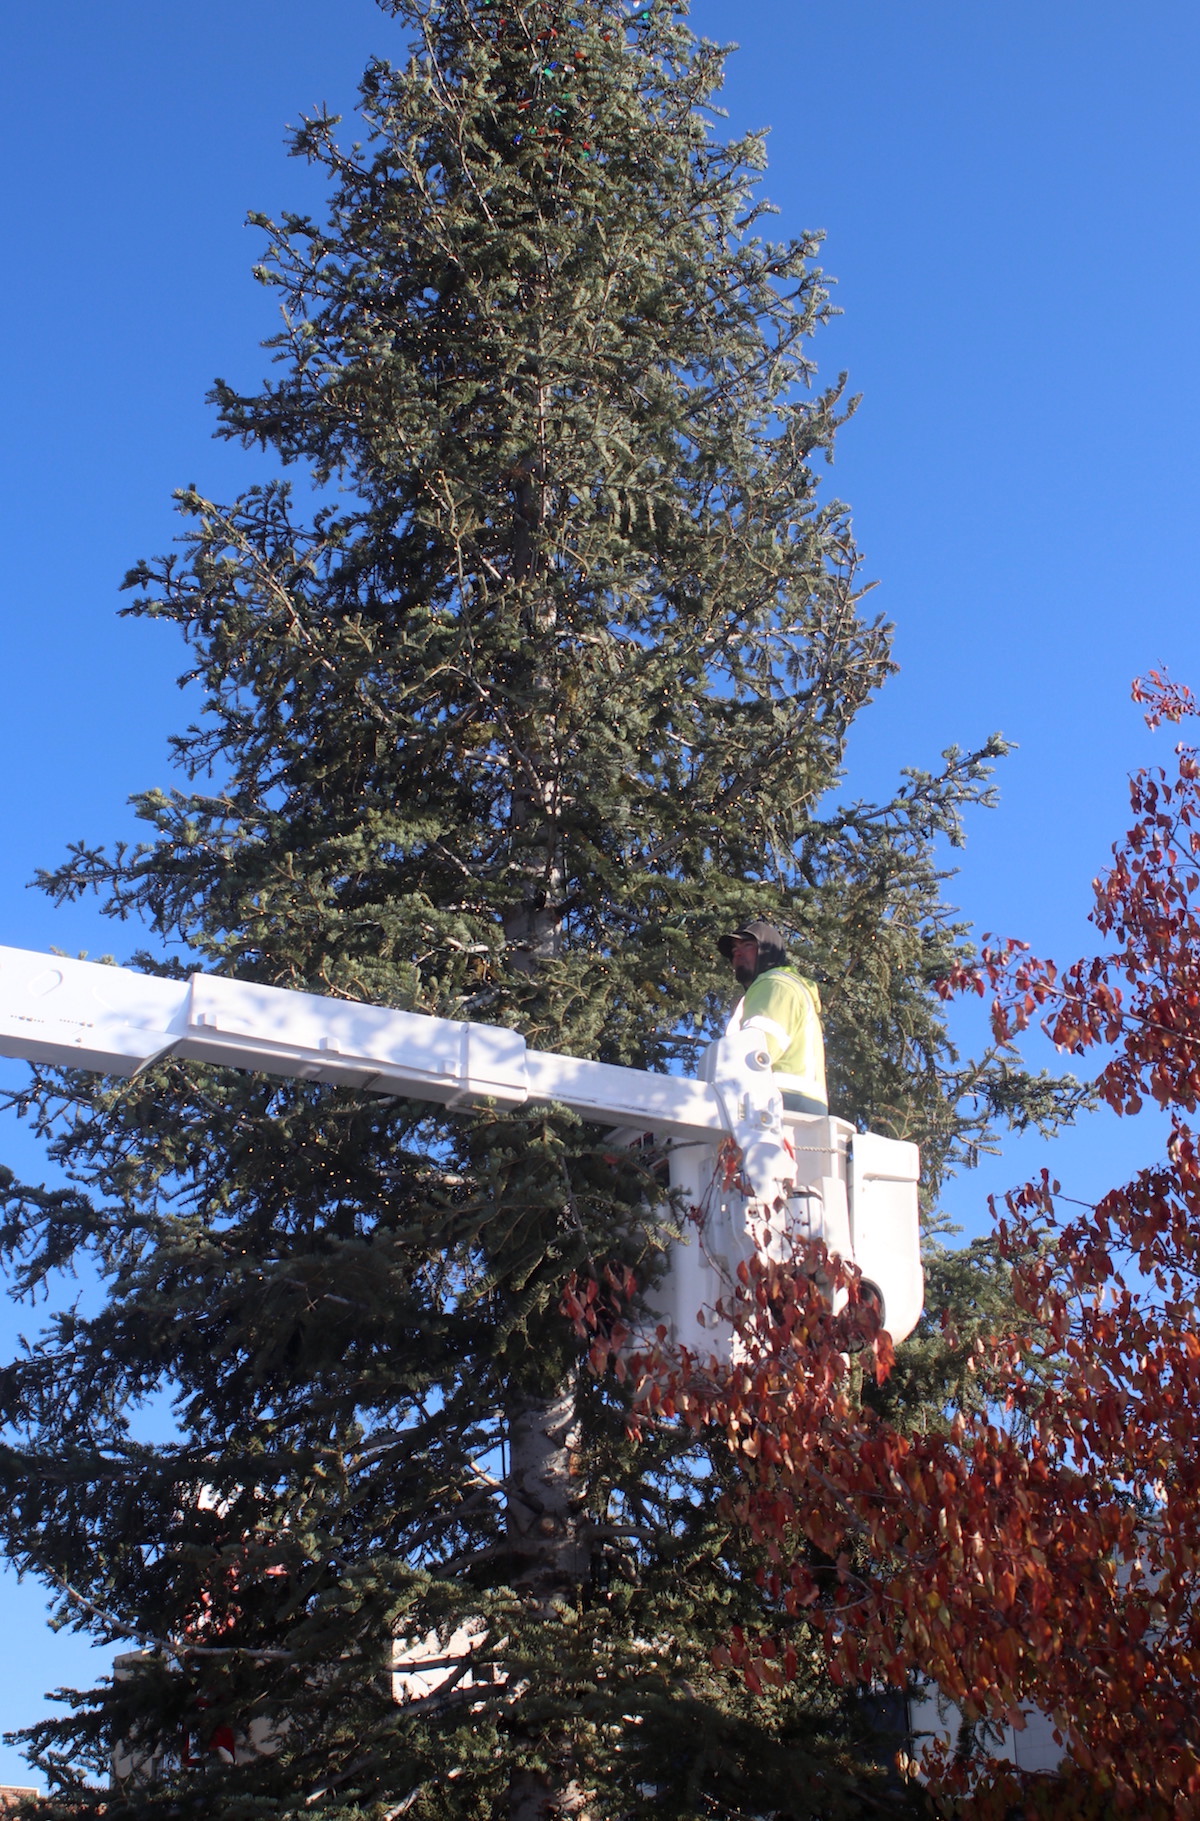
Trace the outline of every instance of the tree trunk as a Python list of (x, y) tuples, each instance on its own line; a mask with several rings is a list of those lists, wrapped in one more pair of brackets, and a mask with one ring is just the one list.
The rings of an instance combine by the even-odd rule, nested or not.
[(548, 1398), (521, 1405), (510, 1414), (507, 1527), (510, 1546), (519, 1565), (514, 1584), (523, 1596), (544, 1610), (546, 1620), (554, 1620), (565, 1606), (573, 1609), (588, 1566), (588, 1548), (579, 1540), (572, 1460), (576, 1444), (575, 1379)]
[[(575, 1376), (549, 1398), (516, 1405), (510, 1413), (507, 1532), (514, 1559), (513, 1583), (535, 1623), (560, 1629), (566, 1644), (590, 1562), (589, 1547), (579, 1536), (579, 1513), (573, 1464), (576, 1443)], [(587, 1821), (587, 1795), (573, 1775), (571, 1741), (564, 1740), (559, 1773), (514, 1769), (509, 1786), (509, 1821)], [(553, 1740), (542, 1739), (543, 1749), (553, 1753)]]

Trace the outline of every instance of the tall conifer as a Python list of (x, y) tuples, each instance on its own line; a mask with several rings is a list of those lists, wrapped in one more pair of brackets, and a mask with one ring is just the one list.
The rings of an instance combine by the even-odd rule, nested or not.
[[(1050, 1102), (992, 1068), (960, 1069), (930, 988), (962, 946), (940, 894), (939, 847), (984, 788), (989, 746), (908, 778), (889, 804), (829, 808), (852, 720), (890, 673), (888, 628), (867, 612), (847, 510), (817, 489), (843, 411), (841, 387), (814, 392), (808, 341), (830, 311), (813, 237), (762, 239), (758, 137), (721, 143), (710, 114), (723, 55), (690, 35), (673, 0), (394, 0), (412, 57), (365, 71), (360, 146), (323, 115), (300, 127), (294, 148), (329, 178), (328, 218), (269, 221), (261, 277), (284, 306), (275, 377), (252, 395), (217, 386), (220, 431), (300, 471), (303, 489), (269, 477), (226, 508), (185, 491), (183, 551), (133, 570), (134, 612), (177, 622), (205, 700), (200, 720), (174, 743), (185, 788), (139, 798), (148, 837), (135, 849), (78, 849), (44, 882), (57, 899), (98, 890), (109, 913), (147, 926), (149, 970), (203, 971), (521, 1029), (535, 1047), (658, 1069), (691, 1065), (728, 999), (714, 937), (750, 911), (784, 923), (825, 997), (836, 1110), (923, 1143), (930, 1180), (1001, 1111)], [(107, 1292), (98, 1315), (64, 1314), (3, 1380), (5, 1524), (11, 1553), (60, 1591), (65, 1615), (138, 1653), (34, 1740), (73, 1811), (152, 1816), (669, 1817), (857, 1813), (880, 1789), (850, 1710), (807, 1657), (795, 1687), (757, 1702), (710, 1660), (714, 1645), (760, 1611), (755, 1560), (722, 1516), (723, 1447), (666, 1431), (636, 1452), (624, 1439), (622, 1386), (588, 1377), (560, 1303), (572, 1271), (653, 1274), (672, 1221), (649, 1160), (562, 1112), (452, 1114), (415, 1103), (166, 1061), (130, 1084), (39, 1069), (24, 1102), (77, 1187), (53, 1193), (8, 1183), (4, 1238), (26, 1289), (88, 1254)], [(928, 1338), (899, 1386), (936, 1404), (944, 1367)], [(435, 1662), (398, 1705), (390, 1672), (420, 1644)], [(114, 1739), (136, 1767), (100, 1797)], [(151, 1442), (141, 1410), (174, 1406), (170, 1437)]]

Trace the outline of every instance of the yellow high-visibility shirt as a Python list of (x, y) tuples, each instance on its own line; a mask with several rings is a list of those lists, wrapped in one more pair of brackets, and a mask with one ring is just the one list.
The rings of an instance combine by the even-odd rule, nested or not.
[(761, 1033), (782, 1091), (816, 1103), (809, 1111), (828, 1109), (820, 999), (817, 986), (788, 965), (767, 970), (753, 981), (731, 1017), (728, 1032), (751, 1029)]

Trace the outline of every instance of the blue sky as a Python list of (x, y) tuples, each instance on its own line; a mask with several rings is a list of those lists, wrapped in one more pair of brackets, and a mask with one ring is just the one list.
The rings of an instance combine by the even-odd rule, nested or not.
[[(830, 484), (851, 506), (902, 668), (854, 734), (850, 788), (873, 795), (906, 764), (933, 766), (942, 747), (1003, 730), (1020, 748), (1000, 769), (1001, 807), (976, 819), (952, 895), (980, 928), (1021, 935), (1061, 960), (1086, 948), (1089, 884), (1126, 821), (1126, 773), (1169, 752), (1169, 735), (1148, 736), (1128, 698), (1129, 679), (1153, 665), (1200, 685), (1197, 488), (1200, 13), (1182, 0), (1136, 9), (1108, 0), (752, 0), (695, 0), (692, 22), (709, 37), (740, 40), (725, 95), (733, 127), (770, 126), (768, 193), (780, 207), (779, 233), (821, 227), (843, 317), (816, 344), (823, 376), (845, 367), (864, 404), (843, 435)], [(56, 912), (25, 883), (74, 839), (130, 834), (129, 793), (170, 781), (164, 743), (189, 712), (173, 683), (183, 658), (170, 630), (116, 620), (123, 570), (172, 539), (171, 488), (191, 482), (222, 498), (256, 478), (255, 459), (214, 441), (204, 394), (215, 375), (253, 384), (273, 302), (248, 276), (260, 237), (243, 225), (246, 209), (318, 206), (310, 176), (283, 154), (283, 126), (320, 101), (348, 113), (366, 55), (400, 53), (399, 34), (370, 0), (212, 0), (199, 9), (147, 0), (59, 0), (11, 15), (1, 76), (8, 147), (1, 178), (9, 277), (0, 295), (5, 434), (0, 441), (0, 510), (4, 515), (0, 839), (0, 942), (127, 955), (137, 933), (102, 923), (91, 906)], [(0, 1726), (36, 1718), (42, 1690), (105, 1670), (80, 1641), (46, 1633), (42, 1590), (0, 1580)], [(1054, 1148), (1053, 1165), (1073, 1193), (1091, 1195), (1155, 1154), (1155, 1125), (1098, 1118)], [(978, 1230), (984, 1196), (1044, 1160), (1029, 1144), (954, 1187), (949, 1202), (967, 1230)], [(0, 1134), (0, 1157), (29, 1172), (37, 1159), (21, 1134)], [(0, 1751), (0, 1779), (28, 1776), (18, 1756)]]

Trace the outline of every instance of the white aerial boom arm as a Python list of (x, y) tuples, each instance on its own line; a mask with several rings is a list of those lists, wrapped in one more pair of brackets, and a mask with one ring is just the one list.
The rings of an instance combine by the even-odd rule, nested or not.
[(702, 1080), (691, 1080), (528, 1049), (522, 1035), (505, 1027), (443, 1019), (204, 974), (177, 982), (118, 968), (0, 946), (0, 1055), (130, 1078), (160, 1059), (172, 1056), (435, 1102), (451, 1108), (560, 1104), (598, 1123), (671, 1140), (672, 1184), (705, 1213), (697, 1241), (676, 1248), (653, 1313), (670, 1321), (679, 1340), (714, 1351), (719, 1336), (698, 1323), (700, 1308), (719, 1299), (740, 1257), (762, 1241), (737, 1190), (716, 1189), (716, 1148), (731, 1137), (741, 1150), (741, 1171), (761, 1209), (788, 1203), (802, 1229), (853, 1261), (880, 1293), (886, 1325), (897, 1341), (912, 1330), (923, 1304), (915, 1195), (920, 1162), (914, 1145), (854, 1132), (843, 1120), (787, 1115), (753, 1031), (709, 1046)]

